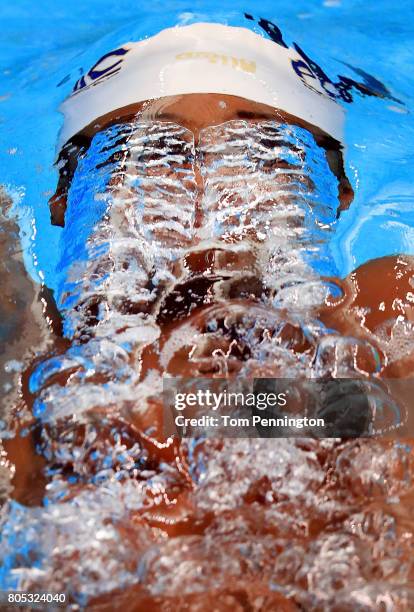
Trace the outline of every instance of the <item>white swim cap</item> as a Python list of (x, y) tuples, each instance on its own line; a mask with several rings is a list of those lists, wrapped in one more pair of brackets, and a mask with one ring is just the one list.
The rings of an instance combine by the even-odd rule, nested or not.
[(206, 23), (196, 24), (166, 29), (151, 38), (135, 43), (128, 43), (101, 58), (87, 74), (78, 81), (73, 92), (60, 106), (65, 118), (59, 141), (59, 147), (94, 120), (116, 109), (142, 101), (172, 95), (192, 93), (219, 93), (241, 97), (277, 108), (317, 126), (337, 140), (342, 141), (344, 118), (344, 109), (318, 83), (309, 70), (294, 68), (304, 61), (295, 50), (281, 46), (245, 28)]

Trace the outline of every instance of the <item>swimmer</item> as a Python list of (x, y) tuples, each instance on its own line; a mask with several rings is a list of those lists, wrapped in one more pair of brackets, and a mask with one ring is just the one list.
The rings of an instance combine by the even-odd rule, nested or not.
[[(96, 66), (97, 82), (82, 80), (62, 107), (66, 118), (61, 138), (58, 187), (50, 203), (53, 224), (63, 227), (55, 304), (63, 321), (64, 343), (34, 367), (30, 379), (34, 415), (40, 424), (38, 435), (45, 461), (53, 477), (47, 494), (50, 504), (89, 493), (108, 472), (142, 483), (150, 472), (163, 492), (161, 500), (149, 483), (143, 486), (145, 508), (135, 511), (141, 522), (174, 537), (184, 533), (194, 536), (205, 528), (190, 517), (196, 514), (196, 480), (189, 467), (187, 446), (163, 436), (160, 396), (163, 376), (279, 377), (316, 376), (350, 377), (361, 374), (396, 378), (410, 375), (414, 366), (413, 323), (414, 261), (404, 254), (371, 261), (340, 280), (327, 246), (339, 213), (352, 203), (353, 191), (344, 171), (341, 142), (343, 111), (333, 99), (307, 86), (292, 69), (293, 53), (247, 30), (214, 24), (196, 24), (162, 32), (151, 39), (122, 47)], [(261, 499), (261, 491), (249, 492), (253, 499)]]
[[(76, 338), (111, 335), (116, 325), (126, 328), (142, 325), (148, 329), (155, 324), (157, 351), (192, 320), (202, 327), (218, 309), (248, 312), (254, 306), (274, 309), (274, 319), (280, 319), (280, 309), (287, 311), (289, 320), (317, 319), (327, 328), (336, 330), (339, 343), (348, 336), (368, 341), (375, 337), (376, 370), (389, 377), (403, 376), (412, 370), (411, 347), (397, 359), (392, 345), (410, 334), (413, 259), (405, 256), (389, 257), (366, 263), (344, 280), (339, 279), (326, 245), (338, 214), (352, 202), (353, 192), (343, 168), (341, 137), (343, 110), (327, 96), (308, 89), (292, 70), (293, 54), (250, 32), (209, 24), (196, 25), (165, 31), (150, 40), (116, 50), (95, 66), (97, 81), (82, 80), (63, 107), (67, 120), (61, 136), (60, 175), (57, 191), (51, 202), (52, 223), (65, 226), (62, 239), (64, 246), (60, 269), (77, 280), (67, 288), (63, 277), (58, 303), (69, 336)], [(94, 206), (89, 194), (72, 183), (91, 180), (97, 172), (105, 183), (104, 203), (85, 218), (84, 208)], [(138, 68), (145, 75), (139, 87), (132, 86), (132, 76)], [(86, 241), (89, 261), (79, 268), (79, 255)], [(147, 366), (144, 353), (142, 368), (154, 366), (153, 351)], [(244, 48), (241, 37), (246, 35), (249, 47)], [(166, 68), (166, 56), (176, 60)], [(216, 48), (210, 55), (198, 50)], [(196, 51), (188, 51), (196, 37)], [(284, 91), (280, 86), (282, 77), (287, 85)], [(336, 288), (329, 289), (329, 276)]]

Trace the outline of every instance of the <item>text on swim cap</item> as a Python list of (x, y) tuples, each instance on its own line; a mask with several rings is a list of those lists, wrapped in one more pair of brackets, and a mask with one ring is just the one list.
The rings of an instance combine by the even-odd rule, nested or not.
[(205, 59), (214, 64), (219, 63), (225, 66), (229, 66), (233, 68), (242, 70), (251, 73), (256, 73), (256, 63), (253, 61), (217, 53), (204, 51), (190, 51), (188, 52), (184, 52), (176, 55), (176, 60), (197, 59)]

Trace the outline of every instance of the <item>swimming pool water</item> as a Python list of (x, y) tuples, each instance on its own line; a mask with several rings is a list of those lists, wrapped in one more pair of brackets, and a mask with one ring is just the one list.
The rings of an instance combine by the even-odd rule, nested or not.
[[(213, 1), (195, 2), (170, 2), (167, 10), (162, 2), (143, 2), (96, 0), (75, 4), (59, 0), (44, 0), (34, 3), (22, 0), (17, 4), (3, 2), (0, 8), (2, 27), (2, 54), (0, 60), (0, 181), (14, 197), (16, 213), (20, 219), (26, 266), (33, 277), (54, 288), (57, 247), (61, 229), (51, 226), (47, 201), (56, 186), (57, 172), (53, 166), (57, 136), (63, 120), (56, 108), (70, 91), (74, 83), (100, 56), (126, 41), (143, 39), (165, 27), (199, 21), (215, 21), (252, 28), (266, 36), (257, 24), (261, 17), (279, 26), (286, 44), (298, 43), (325, 71), (333, 81), (339, 75), (358, 80), (370, 74), (388, 90), (388, 98), (365, 96), (353, 92), (353, 103), (347, 105), (346, 141), (346, 171), (355, 191), (355, 199), (350, 209), (342, 214), (330, 247), (341, 275), (345, 275), (360, 264), (373, 258), (396, 253), (414, 253), (414, 186), (411, 179), (414, 144), (413, 94), (414, 90), (412, 43), (414, 36), (414, 6), (407, 0), (397, 6), (390, 0), (369, 3), (359, 0), (325, 0), (311, 3), (303, 0), (293, 3), (271, 0), (260, 4), (225, 2), (218, 7)], [(245, 13), (255, 19), (246, 19)]]

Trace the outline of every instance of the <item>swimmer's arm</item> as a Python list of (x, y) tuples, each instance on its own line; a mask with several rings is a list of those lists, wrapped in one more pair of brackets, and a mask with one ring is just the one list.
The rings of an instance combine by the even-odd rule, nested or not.
[[(37, 360), (40, 354), (53, 350), (54, 344), (54, 320), (47, 301), (47, 290), (34, 282), (26, 271), (19, 236), (19, 228), (16, 221), (10, 213), (12, 202), (0, 184), (0, 272), (2, 281), (0, 299), (0, 387), (2, 391), (1, 401), (1, 417), (11, 435), (4, 438), (3, 445), (7, 455), (2, 457), (4, 477), (10, 477), (13, 490), (12, 497), (23, 504), (41, 503), (40, 491), (44, 486), (43, 461), (36, 451), (36, 441), (30, 426), (32, 422), (30, 397), (27, 387), (27, 381), (30, 370), (29, 360)], [(21, 428), (28, 428), (24, 436), (19, 434)], [(6, 472), (10, 467), (10, 463), (15, 469), (6, 476)]]

